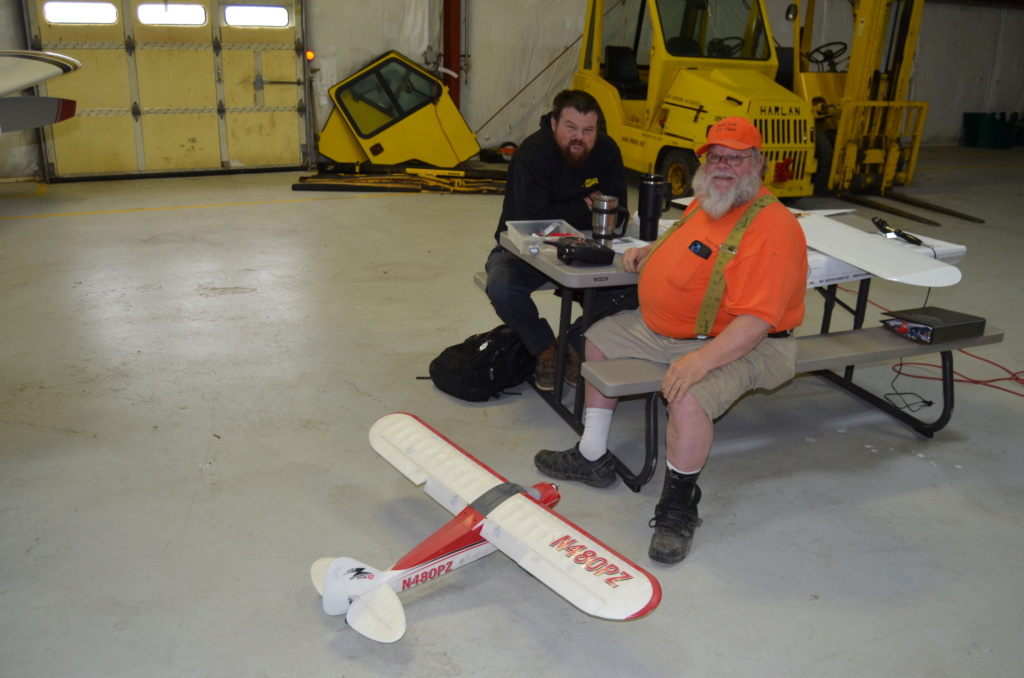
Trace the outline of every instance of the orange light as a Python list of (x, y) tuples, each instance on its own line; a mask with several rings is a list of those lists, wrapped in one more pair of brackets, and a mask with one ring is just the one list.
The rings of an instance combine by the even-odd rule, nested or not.
[(308, 61), (312, 61), (315, 57), (315, 53), (311, 50), (306, 50), (305, 55), (306, 60)]

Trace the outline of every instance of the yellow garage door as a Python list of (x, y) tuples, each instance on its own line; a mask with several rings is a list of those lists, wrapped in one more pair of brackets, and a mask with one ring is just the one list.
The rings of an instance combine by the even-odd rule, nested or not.
[(44, 84), (45, 94), (78, 101), (77, 117), (46, 129), (44, 135), (48, 175), (54, 178), (94, 177), (114, 175), (309, 167), (312, 144), (308, 113), (308, 67), (304, 58), (301, 0), (184, 0), (176, 3), (159, 0), (91, 0), (79, 2), (32, 0), (28, 14), (33, 48), (65, 54), (81, 61), (82, 69)]

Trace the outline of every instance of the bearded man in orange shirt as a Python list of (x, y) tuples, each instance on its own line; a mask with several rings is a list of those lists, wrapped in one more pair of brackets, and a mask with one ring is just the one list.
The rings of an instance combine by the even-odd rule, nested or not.
[[(807, 271), (806, 241), (795, 217), (761, 184), (766, 162), (761, 154), (762, 136), (748, 119), (730, 116), (710, 128), (707, 143), (696, 151), (706, 159), (694, 178), (695, 198), (679, 221), (653, 244), (625, 251), (621, 263), (627, 271), (639, 272), (639, 308), (598, 321), (586, 334), (585, 357), (589, 361), (619, 358), (641, 358), (670, 364), (660, 387), (670, 413), (666, 434), (666, 479), (651, 525), (655, 530), (648, 553), (653, 561), (676, 564), (688, 555), (695, 530), (701, 523), (696, 509), (702, 493), (696, 482), (711, 452), (715, 420), (750, 389), (774, 389), (794, 377), (797, 349), (793, 331), (803, 321)], [(607, 450), (608, 433), (616, 401), (586, 384), (585, 430), (580, 442), (566, 451), (541, 450), (534, 459), (538, 470), (552, 477), (607, 488), (617, 477), (613, 457)]]

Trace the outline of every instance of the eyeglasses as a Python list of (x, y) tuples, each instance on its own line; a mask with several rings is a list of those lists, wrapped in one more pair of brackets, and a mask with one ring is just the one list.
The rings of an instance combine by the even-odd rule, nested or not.
[(724, 160), (729, 166), (739, 166), (747, 158), (753, 157), (751, 155), (740, 155), (736, 154), (728, 155), (723, 155), (715, 153), (706, 153), (706, 164), (711, 165), (715, 165)]

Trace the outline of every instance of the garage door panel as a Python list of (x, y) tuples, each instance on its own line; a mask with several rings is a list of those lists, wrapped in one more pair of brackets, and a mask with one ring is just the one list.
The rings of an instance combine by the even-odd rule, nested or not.
[(301, 142), (298, 128), (294, 122), (294, 114), (286, 113), (237, 113), (227, 115), (229, 134), (229, 149), (232, 166), (293, 166), (300, 161), (299, 150)]
[(232, 50), (222, 53), (223, 74), (223, 85), (225, 102), (228, 107), (249, 107), (257, 105), (254, 85), (256, 74), (253, 52), (246, 50)]
[(128, 62), (124, 50), (66, 50), (61, 52), (83, 63), (81, 68), (65, 76), (47, 82), (47, 95), (71, 99), (76, 101), (79, 116), (89, 109), (121, 108), (128, 111), (132, 104), (128, 75)]
[[(136, 22), (133, 29), (136, 43), (145, 43), (190, 44), (200, 44), (211, 45), (213, 41), (208, 13), (208, 23), (204, 26), (171, 26), (149, 25)], [(188, 4), (204, 4), (193, 0), (189, 0)], [(144, 0), (150, 3), (154, 0)]]
[[(37, 29), (42, 42), (84, 43), (119, 43), (123, 45), (125, 40), (123, 17), (119, 5), (117, 9), (118, 18), (116, 23), (112, 24), (83, 25), (77, 24), (52, 24), (44, 20), (32, 22)], [(36, 16), (43, 17), (42, 6), (43, 2), (37, 0)]]
[(173, 115), (146, 115), (142, 122), (146, 169), (160, 172), (188, 169), (215, 169), (221, 167), (217, 114), (177, 114)]
[(215, 83), (210, 75), (214, 70), (214, 56), (212, 52), (165, 50), (140, 50), (136, 55), (136, 67), (138, 72), (140, 105), (143, 109), (160, 108), (180, 108), (205, 107), (216, 108), (217, 100)]
[(52, 145), (59, 162), (60, 175), (65, 177), (110, 173), (121, 174), (137, 171), (137, 161), (134, 128), (135, 122), (131, 115), (121, 115), (87, 116), (80, 115), (52, 127)]
[(299, 84), (279, 84), (283, 83), (298, 83), (298, 77), (294, 52), (278, 51), (264, 51), (262, 57), (264, 78), (266, 82), (264, 96), (264, 102), (266, 106), (296, 106), (301, 90)]
[[(296, 38), (296, 33), (294, 27), (242, 27), (225, 25), (220, 28), (221, 40), (226, 44), (255, 46), (275, 43), (282, 44), (294, 45)], [(236, 4), (245, 4), (243, 1)], [(288, 3), (278, 3), (283, 5)]]

